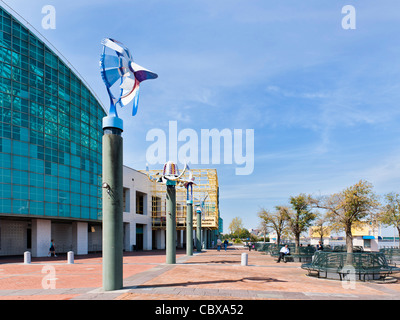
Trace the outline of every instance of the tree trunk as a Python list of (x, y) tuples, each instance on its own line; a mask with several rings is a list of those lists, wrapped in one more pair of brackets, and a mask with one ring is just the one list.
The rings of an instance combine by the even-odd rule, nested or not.
[(353, 253), (353, 239), (351, 230), (351, 226), (347, 226), (346, 229), (346, 244), (347, 252), (349, 253)]
[(295, 253), (298, 254), (299, 252), (300, 238), (300, 234), (296, 234), (295, 237)]
[(351, 229), (351, 224), (346, 226), (346, 231), (345, 229), (346, 237), (346, 244), (347, 254), (346, 263), (350, 265), (352, 265), (353, 259), (353, 239)]
[[(399, 246), (398, 246), (400, 249), (400, 225), (398, 226), (397, 227), (399, 238)], [(395, 241), (396, 243), (395, 239), (395, 235), (394, 238), (394, 248), (396, 246)]]

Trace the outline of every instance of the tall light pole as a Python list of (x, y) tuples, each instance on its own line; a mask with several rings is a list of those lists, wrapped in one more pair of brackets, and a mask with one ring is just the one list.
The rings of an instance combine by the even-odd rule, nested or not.
[[(103, 290), (108, 291), (121, 289), (123, 285), (123, 141), (122, 137), (123, 127), (123, 120), (118, 117), (116, 105), (125, 106), (132, 102), (133, 106), (132, 116), (136, 115), (138, 104), (139, 84), (144, 80), (157, 78), (157, 75), (134, 63), (129, 50), (121, 43), (115, 40), (107, 38), (102, 41), (103, 51), (100, 60), (100, 69), (102, 78), (106, 86), (110, 101), (109, 115), (103, 118), (102, 159), (103, 174), (102, 213), (103, 245), (102, 249), (103, 259)], [(120, 83), (114, 86), (120, 79)], [(117, 95), (113, 91), (117, 90)]]
[(189, 178), (182, 183), (185, 187), (187, 191), (187, 199), (186, 204), (187, 202), (186, 223), (186, 252), (188, 256), (194, 255), (193, 254), (193, 187), (195, 178), (193, 176), (191, 171), (190, 170), (189, 166), (187, 166), (187, 170), (189, 171)]
[(202, 211), (200, 207), (198, 207), (196, 208), (197, 220), (196, 237), (196, 248), (197, 252), (201, 252), (202, 248), (201, 237), (201, 215)]
[(153, 182), (166, 184), (166, 251), (166, 264), (176, 264), (176, 187), (177, 183), (182, 183), (181, 178), (185, 172), (187, 167), (186, 164), (184, 170), (180, 174), (176, 164), (171, 161), (168, 161), (163, 168), (162, 176), (158, 177), (151, 177), (148, 173), (148, 178)]

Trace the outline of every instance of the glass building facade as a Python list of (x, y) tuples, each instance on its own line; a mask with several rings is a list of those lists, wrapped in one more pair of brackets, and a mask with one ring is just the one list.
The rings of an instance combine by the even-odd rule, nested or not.
[(0, 7), (0, 216), (39, 217), (84, 220), (88, 221), (101, 220), (102, 120), (106, 113), (95, 97), (81, 80), (49, 47), (9, 13)]

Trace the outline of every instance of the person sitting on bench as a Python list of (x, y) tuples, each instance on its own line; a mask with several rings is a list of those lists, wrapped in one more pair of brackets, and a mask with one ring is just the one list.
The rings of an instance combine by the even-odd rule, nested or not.
[[(277, 263), (280, 263), (280, 261), (285, 255), (289, 255), (290, 253), (290, 249), (289, 251), (288, 245), (285, 245), (285, 246), (281, 248), (279, 255), (279, 257), (277, 261)], [(285, 263), (286, 263), (285, 259), (283, 259)]]

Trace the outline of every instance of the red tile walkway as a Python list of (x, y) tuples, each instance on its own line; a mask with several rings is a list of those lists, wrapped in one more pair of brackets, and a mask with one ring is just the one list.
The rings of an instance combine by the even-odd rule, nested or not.
[[(66, 255), (55, 258), (33, 258), (31, 264), (23, 265), (23, 258), (0, 258), (0, 300), (7, 300), (143, 300), (282, 300), (286, 299), (299, 300), (360, 300), (378, 299), (387, 300), (400, 300), (400, 282), (381, 284), (370, 282), (356, 282), (354, 289), (345, 286), (340, 281), (319, 279), (306, 276), (307, 272), (300, 268), (301, 264), (292, 262), (278, 264), (268, 255), (254, 251), (249, 252), (241, 248), (229, 248), (227, 252), (223, 251), (209, 250), (187, 257), (184, 251), (177, 250), (177, 265), (165, 265), (165, 251), (155, 251), (128, 253), (124, 254), (124, 289), (113, 292), (102, 291), (102, 255), (75, 256), (75, 264), (67, 264)], [(248, 253), (248, 266), (241, 266), (241, 253)]]

